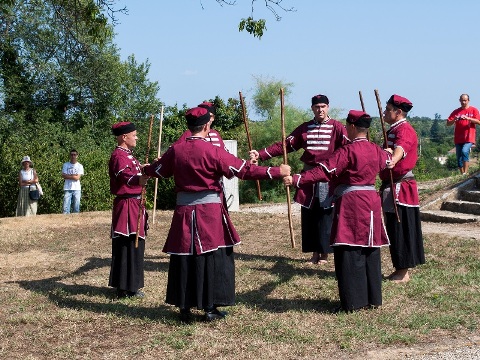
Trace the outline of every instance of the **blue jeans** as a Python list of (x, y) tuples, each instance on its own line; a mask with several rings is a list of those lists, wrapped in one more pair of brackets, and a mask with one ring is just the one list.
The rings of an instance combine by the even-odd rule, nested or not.
[(472, 147), (473, 143), (464, 143), (462, 144), (455, 144), (456, 150), (457, 163), (459, 168), (463, 168), (464, 162), (468, 162), (469, 160), (470, 148)]
[(63, 210), (63, 214), (69, 214), (70, 212), (71, 205), (73, 205), (73, 213), (79, 213), (80, 211), (80, 206), (81, 190), (64, 190)]

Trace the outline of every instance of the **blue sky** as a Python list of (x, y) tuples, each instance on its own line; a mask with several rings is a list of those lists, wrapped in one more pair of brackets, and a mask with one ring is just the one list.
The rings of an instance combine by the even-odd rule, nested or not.
[(254, 18), (266, 18), (268, 30), (260, 40), (238, 30), (238, 22), (251, 14), (251, 0), (238, 0), (235, 6), (221, 6), (214, 0), (120, 0), (129, 10), (129, 15), (119, 15), (115, 41), (124, 60), (133, 53), (138, 62), (150, 61), (150, 80), (159, 82), (159, 99), (167, 105), (194, 106), (203, 100), (219, 96), (225, 100), (230, 97), (238, 98), (238, 92), (242, 91), (248, 105), (255, 86), (254, 77), (272, 78), (294, 84), (292, 92), (285, 102), (303, 109), (309, 109), (312, 95), (323, 93), (329, 97), (331, 107), (343, 109), (343, 117), (349, 109), (360, 109), (358, 91), (362, 91), (367, 112), (374, 116), (379, 115), (373, 89), (378, 89), (383, 106), (391, 94), (395, 93), (409, 98), (414, 106), (410, 115), (432, 117), (438, 112), (444, 119), (459, 105), (458, 98), (461, 93), (469, 93), (472, 106), (480, 107), (480, 79), (479, 62), (480, 30), (479, 26), (480, 0), (466, 0), (462, 2), (414, 0), (394, 1), (382, 0), (339, 0), (335, 1), (313, 0), (283, 0), (284, 7), (294, 7), (296, 12), (278, 12), (283, 17), (278, 23), (260, 0), (255, 2)]

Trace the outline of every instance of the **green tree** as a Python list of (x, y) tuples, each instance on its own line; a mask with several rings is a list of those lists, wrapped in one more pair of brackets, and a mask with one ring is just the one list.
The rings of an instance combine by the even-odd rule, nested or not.
[(434, 120), (431, 127), (430, 132), (430, 137), (432, 141), (432, 142), (439, 143), (443, 143), (445, 135), (445, 133), (441, 127), (438, 120)]
[(291, 83), (286, 83), (282, 81), (271, 78), (266, 78), (259, 76), (254, 76), (255, 84), (256, 88), (252, 97), (254, 109), (259, 115), (268, 119), (272, 119), (274, 113), (280, 102), (279, 91), (283, 87), (285, 99), (291, 93), (290, 89), (294, 85)]

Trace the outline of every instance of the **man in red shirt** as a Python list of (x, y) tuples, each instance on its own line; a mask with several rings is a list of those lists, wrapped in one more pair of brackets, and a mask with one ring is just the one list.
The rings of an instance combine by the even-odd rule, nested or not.
[(451, 113), (447, 120), (447, 126), (451, 126), (455, 123), (454, 136), (454, 141), (456, 149), (456, 154), (458, 166), (461, 174), (466, 175), (468, 174), (469, 158), (470, 149), (475, 142), (476, 136), (476, 125), (480, 123), (480, 115), (478, 110), (474, 107), (469, 105), (469, 94), (462, 94), (459, 99), (461, 106)]

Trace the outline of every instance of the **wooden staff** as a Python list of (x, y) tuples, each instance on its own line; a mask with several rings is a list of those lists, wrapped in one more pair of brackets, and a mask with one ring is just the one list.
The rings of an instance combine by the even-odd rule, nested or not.
[(362, 111), (366, 112), (365, 111), (365, 108), (363, 98), (361, 91), (359, 91), (359, 96), (362, 109)]
[[(282, 88), (280, 89), (281, 111), (281, 122), (282, 136), (283, 158), (283, 163), (288, 164), (286, 145), (285, 121), (284, 106), (284, 89)], [(292, 248), (295, 248), (295, 242), (293, 228), (292, 213), (291, 208), (291, 204), (290, 187), (286, 186), (288, 213), (289, 226), (291, 243)]]
[[(359, 92), (359, 96), (362, 109), (363, 112), (367, 112), (365, 110), (365, 107), (362, 94), (360, 90)], [(367, 140), (370, 141), (370, 133), (368, 129), (367, 132)]]
[[(157, 158), (160, 158), (161, 150), (161, 145), (162, 131), (163, 119), (164, 107), (162, 104), (161, 108), (160, 119), (159, 129), (159, 133), (157, 149)], [(158, 183), (158, 178), (155, 178), (154, 196), (153, 215), (152, 220), (152, 224), (155, 224), (156, 206), (157, 197)]]
[[(243, 119), (245, 127), (247, 138), (249, 149), (249, 151), (252, 151), (252, 144), (248, 126), (248, 122), (246, 114), (245, 105), (243, 97), (241, 92), (239, 92), (240, 101), (242, 109)], [(262, 201), (262, 198), (260, 186), (260, 181), (256, 179), (256, 182), (257, 196), (260, 201)]]
[[(376, 88), (374, 91), (376, 98), (380, 118), (382, 127), (383, 134), (385, 145), (388, 149), (388, 140), (385, 127), (382, 108), (378, 91)], [(392, 169), (389, 169), (391, 190), (393, 201), (394, 209), (397, 219), (398, 223), (400, 220), (396, 203), (395, 196), (395, 189), (393, 179)]]
[[(141, 223), (142, 209), (145, 205), (146, 186), (142, 186), (141, 199), (139, 206), (137, 224), (137, 228), (135, 242), (135, 248), (138, 248), (138, 243), (140, 228)], [(149, 163), (148, 162), (150, 148), (152, 131), (153, 125), (154, 116), (152, 113), (150, 121), (148, 137), (147, 146), (146, 156), (145, 160), (145, 164)]]

